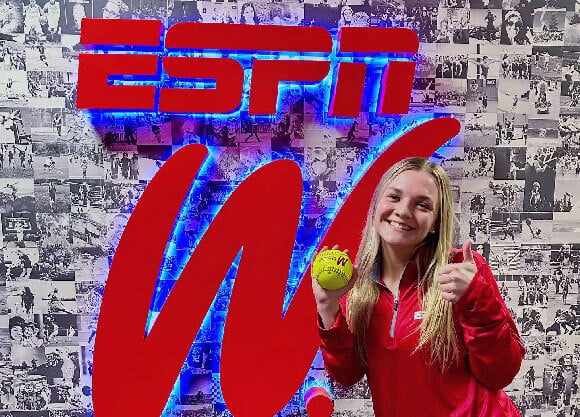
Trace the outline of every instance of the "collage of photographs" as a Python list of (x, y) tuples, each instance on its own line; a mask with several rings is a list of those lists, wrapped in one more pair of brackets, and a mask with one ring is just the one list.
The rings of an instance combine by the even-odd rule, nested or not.
[[(458, 226), (457, 245), (469, 237), (490, 266), (527, 349), (520, 373), (506, 389), (524, 416), (580, 417), (579, 365), (580, 361), (580, 47), (580, 2), (576, 0), (313, 0), (299, 1), (55, 0), (1, 0), (0, 9), (0, 417), (92, 417), (92, 360), (99, 310), (111, 261), (128, 219), (150, 179), (177, 149), (196, 142), (210, 148), (210, 158), (183, 206), (160, 275), (151, 313), (158, 312), (201, 236), (232, 191), (256, 168), (276, 159), (293, 159), (302, 169), (304, 190), (299, 232), (290, 269), (289, 288), (299, 284), (311, 254), (340, 205), (370, 162), (383, 152), (393, 136), (410, 128), (416, 121), (436, 117), (453, 117), (461, 122), (462, 132), (431, 157), (451, 175)], [(233, 115), (192, 117), (163, 114), (87, 112), (75, 109), (79, 53), (85, 51), (79, 37), (82, 18), (129, 19), (160, 19), (166, 28), (178, 22), (228, 23), (321, 26), (335, 35), (341, 27), (403, 27), (412, 29), (420, 40), (409, 113), (385, 118), (374, 111), (371, 87), (367, 86), (358, 118), (328, 118), (330, 83), (282, 86), (277, 115), (251, 118), (245, 108)], [(233, 267), (225, 278), (182, 369), (164, 416), (230, 416), (220, 389), (219, 359), (224, 323), (236, 272)], [(334, 416), (373, 417), (371, 396), (365, 380), (348, 389), (331, 380), (318, 353), (300, 391), (276, 417), (306, 416), (303, 395), (307, 386), (324, 385), (336, 399)]]

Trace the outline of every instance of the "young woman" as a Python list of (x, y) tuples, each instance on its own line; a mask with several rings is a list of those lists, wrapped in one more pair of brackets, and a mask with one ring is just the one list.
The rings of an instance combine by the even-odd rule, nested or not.
[(524, 348), (512, 318), (502, 299), (493, 274), (482, 256), (472, 250), (467, 240), (460, 251), (452, 249), (455, 220), (450, 181), (443, 169), (423, 158), (410, 158), (397, 163), (383, 176), (372, 199), (356, 260), (355, 274), (347, 287), (334, 291), (324, 290), (314, 279), (312, 285), (318, 308), (322, 353), (328, 373), (342, 385), (352, 385), (366, 375), (372, 393), (374, 410), (376, 417), (427, 417), (472, 416), (483, 417), (520, 416), (516, 406), (501, 389), (509, 384), (520, 369)]

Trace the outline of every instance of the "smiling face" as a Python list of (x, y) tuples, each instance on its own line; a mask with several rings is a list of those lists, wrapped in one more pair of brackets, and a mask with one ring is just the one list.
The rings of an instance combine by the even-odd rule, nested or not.
[(381, 238), (383, 244), (399, 250), (414, 250), (437, 225), (440, 200), (437, 183), (433, 175), (425, 171), (407, 170), (399, 174), (389, 183), (384, 188), (377, 203), (373, 220), (375, 229)]

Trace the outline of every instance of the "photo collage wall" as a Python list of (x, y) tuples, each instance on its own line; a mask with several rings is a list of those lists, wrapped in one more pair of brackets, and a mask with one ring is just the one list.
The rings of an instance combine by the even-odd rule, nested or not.
[[(160, 273), (158, 290), (152, 304), (152, 316), (158, 311), (204, 231), (228, 196), (252, 171), (270, 161), (285, 158), (298, 162), (303, 174), (304, 200), (288, 286), (295, 288), (311, 260), (307, 258), (366, 166), (384, 150), (388, 141), (418, 121), (436, 117), (453, 117), (461, 121), (462, 132), (431, 157), (443, 166), (452, 179), (458, 225), (457, 246), (468, 237), (493, 268), (501, 293), (515, 320), (527, 350), (520, 372), (506, 390), (525, 416), (580, 416), (578, 368), (580, 361), (580, 63), (580, 1), (574, 0), (311, 0), (303, 1), (1, 0), (0, 9), (0, 416), (92, 417), (92, 358), (99, 310), (111, 262), (125, 226), (148, 182), (175, 151), (194, 142), (210, 148), (210, 160), (185, 202)], [(93, 113), (76, 110), (80, 24), (83, 18), (160, 19), (166, 28), (178, 22), (229, 23), (322, 26), (335, 35), (340, 27), (407, 27), (417, 33), (420, 43), (409, 114), (380, 118), (366, 102), (358, 118), (328, 118), (329, 83), (281, 88), (278, 113), (270, 117), (249, 117), (246, 104), (235, 115), (192, 117), (152, 113)], [(182, 369), (164, 416), (229, 416), (220, 388), (219, 359), (223, 327), (235, 274), (233, 267), (225, 278)], [(329, 379), (318, 353), (302, 387), (277, 417), (306, 416), (302, 397), (307, 386), (325, 385), (336, 399), (334, 416), (373, 416), (370, 394), (365, 380), (348, 389)], [(371, 96), (370, 80), (364, 97)]]

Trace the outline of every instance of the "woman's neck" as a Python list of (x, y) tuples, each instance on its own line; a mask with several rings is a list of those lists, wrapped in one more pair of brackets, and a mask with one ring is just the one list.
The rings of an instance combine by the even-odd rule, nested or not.
[(382, 245), (381, 252), (382, 257), (381, 274), (381, 279), (389, 288), (393, 285), (396, 285), (401, 278), (407, 264), (411, 259), (415, 251), (414, 247), (410, 249), (406, 248), (395, 248), (391, 246)]

